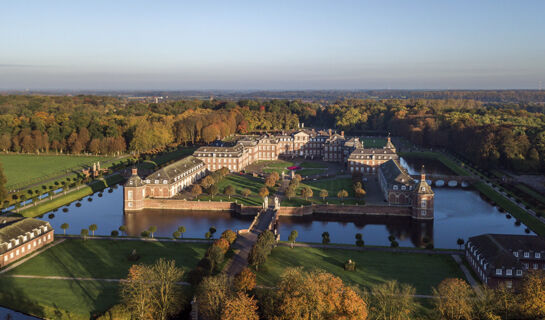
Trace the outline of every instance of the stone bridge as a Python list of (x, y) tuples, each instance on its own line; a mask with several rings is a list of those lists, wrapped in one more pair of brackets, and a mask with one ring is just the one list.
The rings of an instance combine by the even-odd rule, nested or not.
[[(473, 177), (469, 176), (447, 175), (440, 175), (426, 174), (426, 180), (431, 186), (438, 187), (442, 187), (446, 186), (451, 187), (461, 187), (465, 188), (478, 181)], [(421, 175), (411, 175), (415, 180), (419, 180)]]

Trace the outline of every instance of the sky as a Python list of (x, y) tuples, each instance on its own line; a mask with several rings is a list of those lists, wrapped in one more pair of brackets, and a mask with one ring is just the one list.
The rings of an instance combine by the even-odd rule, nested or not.
[(532, 89), (545, 88), (545, 1), (516, 0), (396, 1), (293, 0), (255, 1), (220, 0), (165, 1), (109, 0), (31, 1), (20, 0), (0, 2), (0, 89), (93, 90), (189, 90), (222, 89), (226, 90), (381, 89)]

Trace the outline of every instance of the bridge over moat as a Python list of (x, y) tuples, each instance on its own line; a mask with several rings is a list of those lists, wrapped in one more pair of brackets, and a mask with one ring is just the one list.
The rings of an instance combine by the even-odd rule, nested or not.
[[(442, 187), (446, 186), (451, 187), (460, 187), (464, 188), (469, 186), (477, 182), (476, 178), (469, 176), (447, 175), (442, 175), (426, 174), (426, 181), (431, 185), (435, 187)], [(419, 180), (421, 175), (411, 175), (415, 180)]]

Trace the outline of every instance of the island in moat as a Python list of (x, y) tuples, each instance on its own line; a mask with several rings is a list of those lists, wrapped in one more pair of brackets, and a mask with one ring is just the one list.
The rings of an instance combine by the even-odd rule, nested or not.
[[(423, 171), (419, 180), (415, 180), (400, 164), (396, 149), (388, 135), (386, 146), (379, 148), (366, 148), (358, 137), (345, 137), (344, 132), (337, 134), (330, 129), (326, 131), (320, 131), (299, 129), (293, 132), (258, 136), (241, 136), (230, 146), (225, 146), (223, 142), (217, 140), (216, 145), (201, 147), (195, 151), (193, 155), (166, 166), (144, 178), (139, 177), (136, 169), (132, 169), (132, 174), (124, 185), (124, 210), (128, 214), (145, 209), (199, 210), (219, 210), (234, 211), (239, 214), (256, 215), (268, 206), (246, 206), (234, 202), (202, 201), (188, 201), (184, 199), (175, 199), (176, 195), (188, 188), (211, 172), (224, 168), (238, 174), (251, 174), (246, 169), (253, 164), (260, 161), (299, 157), (303, 159), (318, 160), (339, 163), (360, 185), (377, 184), (383, 199), (363, 205), (333, 204), (322, 204), (296, 207), (279, 205), (274, 209), (279, 212), (275, 217), (283, 215), (338, 214), (410, 217), (417, 220), (429, 220), (434, 218), (434, 194)], [(290, 170), (291, 174), (282, 173), (279, 184), (278, 197), (285, 197), (285, 187), (295, 176), (295, 170)], [(309, 179), (315, 180), (332, 178), (318, 174)]]

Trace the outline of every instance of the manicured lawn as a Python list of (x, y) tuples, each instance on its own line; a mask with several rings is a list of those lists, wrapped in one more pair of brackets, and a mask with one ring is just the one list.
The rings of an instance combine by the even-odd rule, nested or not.
[(313, 181), (306, 181), (302, 184), (309, 186), (313, 191), (314, 195), (319, 196), (319, 192), (323, 189), (325, 189), (328, 191), (329, 197), (336, 197), (338, 192), (343, 189), (347, 191), (350, 197), (354, 196), (352, 178), (339, 178), (337, 179), (329, 179)]
[(251, 191), (251, 195), (258, 195), (260, 189), (264, 186), (264, 182), (262, 179), (253, 177), (249, 175), (241, 175), (236, 173), (234, 174), (230, 174), (221, 180), (217, 185), (220, 193), (223, 193), (226, 187), (229, 185), (233, 186), (235, 189), (235, 193), (239, 195), (241, 194), (242, 190), (247, 188)]
[(31, 279), (0, 277), (0, 286), (5, 289), (0, 291), (0, 304), (9, 308), (27, 313), (41, 318), (52, 319), (90, 319), (92, 314), (101, 314), (113, 305), (119, 302), (119, 283), (91, 281), (55, 280), (39, 279)]
[(94, 162), (112, 159), (112, 157), (98, 156), (79, 156), (57, 155), (40, 155), (4, 154), (0, 156), (0, 163), (2, 163), (8, 181), (6, 186), (9, 188), (19, 185), (28, 184), (48, 177), (66, 173), (68, 169), (78, 170), (82, 167), (92, 165)]
[(210, 200), (212, 201), (235, 202), (241, 204), (243, 204), (249, 206), (261, 206), (263, 202), (263, 200), (261, 197), (254, 195), (247, 198), (243, 198), (245, 197), (239, 195), (233, 196), (229, 199), (229, 197), (225, 195), (219, 194), (213, 197), (213, 198), (206, 194), (202, 194), (197, 198), (202, 201), (206, 201)]
[[(158, 242), (111, 240), (95, 240), (67, 239), (62, 243), (55, 246), (8, 272), (8, 274), (79, 277), (118, 279), (125, 278), (131, 265), (135, 263), (152, 264), (161, 257), (175, 260), (177, 265), (187, 272), (196, 266), (197, 262), (203, 257), (209, 245), (205, 244)], [(126, 259), (133, 250), (141, 257), (135, 262)]]
[[(266, 263), (259, 268), (258, 277), (258, 283), (262, 285), (273, 286), (278, 282), (283, 271), (288, 267), (296, 267), (300, 266), (308, 270), (315, 269), (321, 269), (336, 275), (348, 283), (368, 289), (377, 284), (390, 280), (396, 280), (402, 283), (407, 283), (412, 285), (416, 288), (417, 294), (431, 294), (431, 288), (438, 285), (444, 278), (455, 277), (464, 279), (459, 268), (450, 255), (439, 255), (360, 251), (336, 249), (301, 248), (277, 247), (273, 251)], [(357, 271), (345, 271), (343, 267), (348, 258), (354, 260), (357, 265)]]
[(286, 168), (294, 165), (294, 163), (290, 161), (278, 160), (273, 160), (271, 161), (261, 161), (257, 164), (264, 164), (264, 167), (267, 168)]
[(300, 164), (302, 165), (299, 165), (303, 168), (327, 168), (327, 166), (325, 163), (319, 162), (312, 162), (306, 161)]

